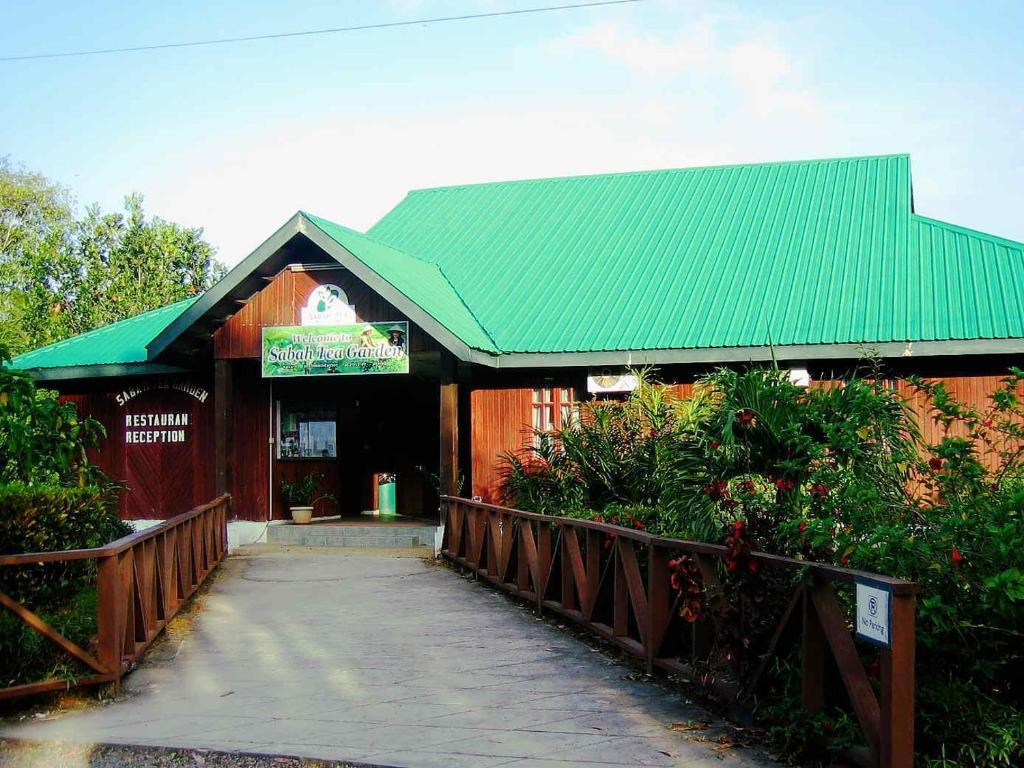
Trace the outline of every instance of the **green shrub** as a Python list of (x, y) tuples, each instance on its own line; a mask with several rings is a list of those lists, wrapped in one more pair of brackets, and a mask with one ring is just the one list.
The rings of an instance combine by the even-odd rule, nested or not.
[[(80, 676), (94, 674), (91, 670), (64, 653), (57, 651), (49, 641), (5, 610), (0, 615), (0, 687), (4, 687), (55, 678), (73, 679)], [(97, 629), (97, 592), (95, 587), (87, 587), (79, 592), (66, 595), (60, 606), (42, 610), (38, 615), (62, 635), (86, 650), (94, 652)]]
[[(119, 519), (116, 496), (111, 490), (90, 486), (79, 488), (67, 488), (56, 486), (27, 486), (20, 482), (0, 486), (0, 553), (12, 554), (98, 547), (130, 533), (132, 527)], [(16, 600), (26, 601), (30, 608), (55, 607), (93, 583), (95, 564), (89, 560), (0, 568), (0, 589)]]
[[(924, 444), (907, 404), (874, 370), (833, 387), (798, 388), (779, 370), (755, 368), (747, 371), (720, 370), (700, 381), (693, 397), (673, 403), (670, 392), (646, 379), (624, 404), (585, 404), (581, 423), (551, 435), (536, 436), (534, 447), (507, 458), (505, 480), (510, 502), (534, 511), (620, 521), (670, 537), (722, 542), (739, 552), (752, 548), (906, 578), (919, 583), (917, 634), (917, 749), (922, 765), (1007, 766), (1024, 764), (1024, 405), (1024, 371), (1014, 369), (982, 409), (959, 403), (943, 385), (911, 380), (945, 433), (935, 444)], [(757, 666), (794, 579), (740, 568), (725, 574), (722, 588), (740, 610), (719, 618), (720, 648), (740, 683)], [(834, 707), (814, 718), (798, 712), (798, 654), (783, 650), (763, 680), (760, 710), (787, 755), (805, 761), (817, 735), (828, 733), (835, 749), (857, 736), (848, 712)], [(840, 588), (839, 601), (848, 608), (850, 596)], [(863, 649), (869, 665), (876, 651)]]
[[(23, 553), (99, 547), (131, 532), (131, 527), (118, 518), (117, 499), (112, 490), (95, 487), (70, 488), (13, 483), (0, 486), (0, 553)], [(0, 589), (38, 615), (57, 631), (83, 648), (93, 647), (96, 630), (96, 561), (89, 559), (63, 563), (0, 567)], [(72, 678), (89, 672), (7, 611), (0, 613), (0, 687), (56, 677)]]
[(80, 417), (74, 404), (61, 402), (56, 391), (38, 388), (26, 372), (6, 368), (10, 358), (6, 349), (0, 346), (0, 483), (15, 482), (72, 485), (105, 484), (110, 482), (101, 470), (89, 461), (87, 451), (98, 446), (105, 433), (103, 426), (96, 419)]
[[(39, 389), (27, 374), (6, 367), (10, 355), (0, 346), (0, 554), (15, 554), (99, 547), (131, 532), (131, 527), (119, 519), (116, 489), (101, 470), (88, 460), (88, 450), (96, 447), (104, 434), (102, 426), (93, 419), (81, 418), (73, 404), (62, 403), (55, 391)], [(0, 567), (0, 590), (41, 617), (57, 631), (84, 648), (92, 646), (96, 628), (96, 561), (87, 559), (73, 562)], [(87, 671), (7, 611), (0, 611), (0, 687), (52, 677), (74, 677)]]
[(596, 401), (582, 404), (580, 419), (556, 433), (535, 432), (522, 450), (504, 456), (502, 467), (502, 495), (507, 502), (545, 513), (564, 514), (573, 510), (603, 510), (610, 505), (658, 506), (670, 477), (670, 463), (675, 451), (676, 406), (679, 400), (671, 390), (654, 382), (648, 372), (638, 372), (639, 386), (625, 402)]

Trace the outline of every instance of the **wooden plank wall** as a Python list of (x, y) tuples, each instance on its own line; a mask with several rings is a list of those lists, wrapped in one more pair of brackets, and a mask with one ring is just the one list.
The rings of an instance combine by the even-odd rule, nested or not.
[[(75, 404), (80, 414), (98, 419), (108, 433), (98, 449), (91, 451), (90, 458), (114, 480), (124, 484), (126, 490), (121, 494), (120, 513), (124, 519), (168, 519), (212, 498), (214, 484), (212, 454), (213, 424), (212, 394), (203, 402), (178, 389), (156, 388), (140, 393), (121, 405), (115, 399), (124, 388), (113, 391), (65, 392), (60, 399)], [(186, 427), (125, 427), (126, 414), (187, 414), (189, 422)], [(184, 429), (185, 442), (126, 443), (126, 431), (142, 431), (149, 429)], [(120, 380), (126, 386), (164, 382), (164, 378), (148, 379)]]
[(470, 437), (472, 446), (471, 461), (472, 495), (490, 503), (500, 503), (502, 499), (500, 492), (501, 454), (518, 451), (529, 440), (531, 419), (531, 387), (474, 389), (470, 395), (471, 420)]
[(254, 361), (233, 362), (233, 397), (231, 425), (232, 435), (230, 460), (231, 472), (232, 513), (236, 518), (247, 520), (266, 520), (268, 507), (270, 444), (270, 396), (268, 383), (261, 378), (258, 363)]
[[(929, 377), (929, 381), (945, 383), (951, 396), (957, 401), (973, 406), (983, 413), (991, 406), (990, 395), (1001, 386), (1002, 375), (976, 375), (972, 376), (944, 377), (937, 379)], [(917, 422), (924, 442), (933, 445), (938, 444), (947, 434), (946, 428), (935, 419), (926, 397), (920, 394), (904, 380), (897, 380), (897, 389), (910, 405), (917, 418)], [(948, 431), (950, 437), (962, 436), (967, 431), (959, 424), (954, 423)], [(995, 452), (982, 457), (990, 468), (998, 465), (999, 459)], [(1024, 398), (1024, 385), (1018, 388), (1018, 397)]]

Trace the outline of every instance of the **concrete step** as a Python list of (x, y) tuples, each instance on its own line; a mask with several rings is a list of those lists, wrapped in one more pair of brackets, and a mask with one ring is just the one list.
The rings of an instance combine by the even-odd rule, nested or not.
[(367, 548), (378, 547), (387, 548), (434, 547), (438, 527), (429, 525), (370, 524), (352, 525), (337, 525), (323, 524), (295, 525), (291, 523), (272, 524), (267, 531), (267, 543), (300, 546), (352, 547)]

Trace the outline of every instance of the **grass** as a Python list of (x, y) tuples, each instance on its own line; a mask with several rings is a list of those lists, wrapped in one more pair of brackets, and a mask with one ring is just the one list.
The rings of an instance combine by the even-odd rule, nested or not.
[[(56, 678), (72, 680), (90, 674), (84, 666), (57, 648), (42, 635), (26, 625), (9, 611), (0, 615), (0, 686), (6, 687)], [(74, 594), (67, 603), (57, 608), (39, 611), (39, 617), (61, 635), (88, 651), (94, 647), (97, 628), (97, 591), (94, 585)]]

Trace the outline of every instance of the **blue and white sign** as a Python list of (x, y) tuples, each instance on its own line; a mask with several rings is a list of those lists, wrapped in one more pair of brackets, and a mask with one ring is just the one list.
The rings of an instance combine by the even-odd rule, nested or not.
[(863, 639), (886, 648), (891, 647), (891, 615), (892, 595), (890, 590), (883, 584), (865, 582), (858, 580), (856, 584), (856, 634)]

